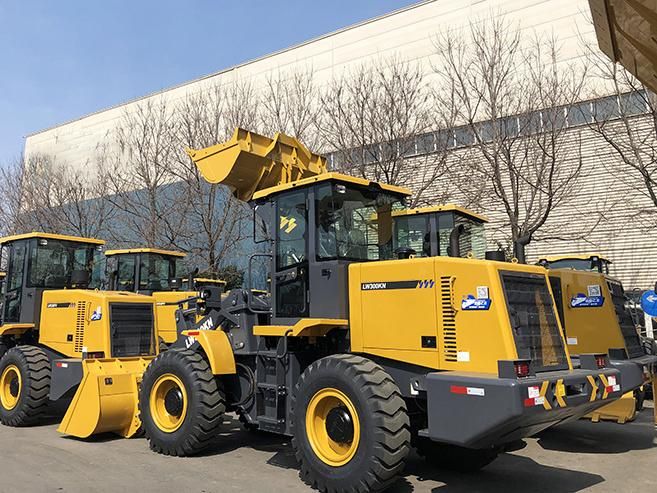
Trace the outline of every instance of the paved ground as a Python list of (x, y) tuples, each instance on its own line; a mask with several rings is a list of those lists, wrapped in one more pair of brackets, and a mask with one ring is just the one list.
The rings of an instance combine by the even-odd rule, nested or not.
[[(205, 493), (224, 492), (301, 492), (309, 490), (299, 479), (288, 441), (274, 436), (245, 432), (233, 421), (211, 450), (201, 457), (179, 459), (160, 456), (150, 452), (144, 439), (125, 440), (108, 437), (86, 441), (64, 438), (57, 433), (55, 423), (36, 428), (14, 429), (0, 426), (0, 492), (7, 492), (164, 492)], [(421, 492), (453, 493), (500, 492), (638, 492), (651, 493), (657, 491), (657, 445), (651, 410), (646, 410), (635, 422), (625, 425), (602, 423), (576, 422), (527, 440), (527, 447), (512, 454), (506, 454), (478, 474), (462, 475), (428, 467), (418, 456), (411, 456), (405, 475), (392, 491), (396, 493)]]

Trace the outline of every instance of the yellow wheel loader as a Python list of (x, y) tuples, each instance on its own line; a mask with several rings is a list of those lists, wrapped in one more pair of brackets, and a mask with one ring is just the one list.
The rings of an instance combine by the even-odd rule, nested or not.
[(303, 480), (323, 491), (361, 492), (385, 489), (401, 472), (412, 444), (437, 464), (471, 470), (487, 465), (508, 444), (559, 423), (578, 418), (621, 396), (611, 384), (620, 372), (608, 366), (606, 355), (582, 355), (581, 369), (572, 368), (553, 303), (546, 271), (540, 267), (483, 260), (441, 257), (395, 259), (392, 246), (393, 214), (410, 194), (406, 189), (325, 171), (324, 160), (292, 138), (278, 133), (273, 139), (239, 129), (228, 142), (189, 153), (207, 181), (231, 186), (236, 197), (252, 203), (255, 220), (267, 225), (269, 246), (271, 296), (258, 296), (248, 289), (233, 289), (222, 298), (210, 287), (201, 292), (203, 317), (185, 331), (172, 348), (151, 361), (144, 374), (139, 397), (142, 425), (151, 450), (177, 456), (199, 453), (217, 436), (224, 411), (236, 411), (245, 422), (266, 431), (290, 436)]
[(139, 427), (136, 395), (142, 372), (154, 356), (154, 301), (151, 297), (122, 292), (100, 291), (102, 240), (43, 233), (28, 233), (0, 239), (8, 270), (7, 280), (2, 293), (2, 309), (0, 329), (0, 421), (7, 426), (23, 426), (38, 423), (47, 411), (50, 401), (71, 400), (59, 429), (63, 433), (79, 437), (87, 437), (95, 433), (114, 432), (126, 437), (134, 435)]
[[(643, 400), (643, 386), (649, 384), (657, 362), (657, 355), (647, 354), (625, 306), (626, 301), (621, 283), (608, 276), (610, 260), (598, 254), (552, 256), (540, 260), (538, 264), (550, 269), (549, 277), (558, 315), (566, 336), (574, 366), (578, 366), (580, 353), (608, 353), (612, 365), (621, 370), (621, 380), (613, 385), (620, 385), (624, 393), (623, 398), (599, 409), (588, 416), (594, 420), (612, 419), (622, 423), (633, 419)], [(485, 252), (485, 239), (483, 225), (487, 221), (485, 217), (461, 207), (448, 204), (444, 205), (394, 212), (394, 244), (397, 252), (423, 256), (442, 255), (481, 258), (504, 257), (500, 252)], [(593, 289), (597, 295), (595, 299), (590, 296)]]
[(637, 411), (641, 409), (645, 394), (644, 387), (652, 383), (657, 366), (657, 355), (648, 353), (626, 305), (628, 301), (621, 282), (609, 275), (609, 265), (611, 261), (598, 254), (573, 254), (541, 258), (538, 263), (548, 269), (550, 281), (569, 349), (576, 359), (578, 354), (606, 350), (613, 365), (621, 371), (621, 384), (624, 394), (621, 399), (592, 413), (588, 417), (595, 421), (602, 419), (623, 423), (634, 419)]
[(132, 249), (109, 250), (105, 252), (108, 261), (107, 268), (109, 280), (109, 290), (115, 290), (133, 292), (152, 296), (156, 301), (155, 315), (159, 348), (164, 349), (178, 338), (176, 312), (180, 305), (187, 309), (192, 303), (192, 310), (197, 292), (195, 286), (189, 286), (188, 277), (183, 279), (180, 262), (186, 255), (182, 252), (151, 248), (136, 248)]

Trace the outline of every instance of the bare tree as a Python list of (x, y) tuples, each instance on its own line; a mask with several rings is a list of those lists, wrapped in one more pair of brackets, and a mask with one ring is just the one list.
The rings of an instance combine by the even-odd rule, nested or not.
[(295, 137), (310, 149), (318, 149), (320, 142), (317, 130), (317, 126), (320, 109), (319, 92), (315, 83), (315, 75), (312, 69), (299, 71), (285, 72), (280, 71), (267, 77), (265, 88), (261, 96), (261, 109), (260, 114), (262, 125), (266, 132), (282, 132)]
[(177, 123), (173, 109), (164, 97), (149, 99), (126, 111), (114, 134), (115, 141), (106, 147), (119, 150), (110, 154), (115, 171), (109, 175), (113, 194), (109, 197), (122, 218), (113, 232), (115, 240), (122, 243), (131, 242), (149, 246), (181, 248), (187, 223), (184, 219), (189, 212), (191, 205), (190, 198), (183, 187), (176, 183), (177, 178), (173, 169), (177, 155), (180, 151), (176, 136)]
[(86, 162), (84, 173), (45, 155), (34, 155), (26, 159), (18, 160), (7, 168), (2, 169), (2, 194), (6, 199), (0, 208), (3, 224), (7, 233), (27, 232), (34, 230), (69, 234), (88, 237), (103, 237), (113, 213), (113, 207), (105, 198), (108, 189), (107, 172), (100, 162)]
[(467, 29), (450, 31), (439, 36), (435, 41), (437, 55), (436, 74), (444, 99), (455, 98), (459, 121), (464, 125), (456, 129), (458, 138), (472, 145), (470, 152), (464, 152), (458, 164), (466, 168), (471, 179), (461, 190), (465, 195), (488, 196), (504, 209), (515, 256), (524, 262), (524, 248), (542, 231), (549, 237), (552, 233), (546, 231), (546, 223), (551, 214), (570, 198), (582, 170), (581, 147), (581, 130), (569, 130), (566, 123), (569, 108), (580, 99), (586, 69), (559, 63), (558, 42), (553, 38), (535, 38), (529, 42), (522, 40), (517, 27), (498, 16), (495, 20), (471, 23)]
[(0, 202), (0, 226), (3, 236), (23, 232), (29, 229), (28, 225), (24, 224), (25, 217), (23, 213), (25, 210), (26, 188), (28, 178), (24, 159), (20, 158), (12, 162), (0, 167), (0, 192), (2, 199)]
[[(220, 86), (212, 86), (202, 92), (189, 95), (177, 104), (176, 111), (178, 117), (176, 141), (180, 144), (180, 151), (177, 155), (177, 173), (192, 203), (187, 219), (195, 226), (187, 237), (186, 245), (188, 250), (200, 258), (204, 269), (215, 275), (223, 265), (228, 255), (234, 252), (246, 235), (243, 223), (248, 216), (248, 211), (245, 205), (233, 197), (229, 190), (224, 186), (207, 183), (201, 175), (197, 167), (183, 151), (185, 147), (197, 149), (213, 145), (224, 140), (232, 131), (234, 122), (244, 122), (249, 120), (255, 112), (256, 100), (238, 92), (234, 87), (229, 90)], [(234, 99), (235, 96), (241, 102), (243, 115), (238, 112), (239, 106)], [(232, 108), (228, 113), (226, 107)]]
[[(337, 161), (333, 166), (340, 170), (385, 183), (413, 187), (414, 195), (411, 205), (417, 205), (423, 202), (425, 192), (430, 189), (444, 173), (447, 154), (445, 143), (432, 132), (437, 127), (451, 126), (453, 114), (449, 111), (436, 111), (442, 107), (433, 103), (431, 93), (420, 66), (394, 57), (369, 66), (361, 66), (332, 81), (320, 97), (321, 111), (319, 130), (326, 148), (336, 151)], [(418, 142), (422, 142), (423, 149), (418, 149)]]
[(596, 96), (602, 98), (594, 107), (594, 118), (590, 126), (595, 133), (600, 136), (617, 159), (610, 162), (604, 162), (606, 169), (614, 179), (648, 199), (650, 205), (639, 208), (639, 215), (649, 215), (654, 221), (657, 210), (657, 98), (630, 73), (618, 64), (613, 63), (594, 47), (586, 44), (586, 56), (592, 67), (592, 75), (600, 82)]

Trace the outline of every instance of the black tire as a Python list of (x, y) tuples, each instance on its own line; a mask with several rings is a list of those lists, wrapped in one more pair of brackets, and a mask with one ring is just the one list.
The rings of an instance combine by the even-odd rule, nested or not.
[[(410, 428), (406, 405), (397, 386), (390, 376), (378, 365), (372, 361), (356, 355), (335, 355), (323, 358), (311, 364), (301, 375), (292, 398), (291, 427), (293, 434), (292, 445), (300, 467), (300, 477), (308, 484), (324, 492), (365, 492), (382, 490), (395, 481), (403, 469), (410, 449)], [(306, 414), (310, 403), (323, 389), (336, 389), (346, 396), (355, 409), (360, 426), (359, 440), (351, 458), (342, 465), (334, 466), (321, 459), (315, 452), (310, 442), (306, 425)], [(349, 447), (353, 440), (345, 442)]]
[[(225, 395), (211, 371), (208, 363), (201, 354), (185, 349), (169, 349), (155, 358), (149, 365), (144, 374), (140, 390), (139, 400), (140, 412), (143, 430), (152, 450), (162, 454), (176, 456), (185, 456), (197, 454), (207, 448), (218, 433), (225, 410)], [(175, 375), (182, 383), (187, 396), (187, 410), (181, 418), (182, 423), (176, 430), (168, 432), (157, 425), (154, 419), (150, 404), (151, 393), (155, 384), (164, 375)]]
[(4, 342), (0, 342), (0, 359), (4, 356), (9, 349), (9, 348)]
[(39, 422), (46, 412), (49, 401), (51, 370), (51, 364), (45, 352), (36, 346), (23, 346), (10, 348), (0, 360), (0, 375), (4, 374), (5, 370), (12, 365), (18, 370), (21, 382), (16, 396), (18, 399), (14, 406), (10, 409), (5, 408), (4, 402), (0, 402), (0, 422), (5, 425), (16, 427), (33, 425)]
[(422, 437), (418, 437), (416, 445), (416, 449), (419, 455), (425, 458), (427, 462), (436, 467), (461, 472), (474, 472), (479, 470), (493, 462), (499, 455), (499, 448), (475, 449), (470, 449), (458, 446), (433, 441)]

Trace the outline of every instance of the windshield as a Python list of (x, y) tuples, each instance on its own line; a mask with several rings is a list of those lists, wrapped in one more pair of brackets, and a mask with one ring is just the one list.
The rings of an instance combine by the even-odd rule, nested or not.
[(87, 287), (92, 288), (100, 288), (102, 267), (101, 263), (102, 259), (101, 252), (102, 248), (98, 245), (47, 239), (38, 239), (31, 248), (28, 282), (29, 287), (58, 289), (72, 286), (76, 279), (80, 282), (80, 273), (84, 277), (84, 272), (88, 273), (89, 281)]
[(176, 277), (176, 270), (177, 258), (153, 253), (141, 253), (139, 290), (159, 291), (171, 289), (169, 280)]
[(378, 190), (372, 190), (344, 184), (327, 183), (318, 188), (316, 194), (317, 254), (318, 260), (343, 259), (361, 261), (392, 258), (392, 210), (403, 207), (401, 197)]
[(394, 222), (395, 229), (393, 249), (396, 251), (400, 248), (411, 248), (416, 252), (415, 255), (419, 257), (426, 257), (431, 256), (431, 247), (429, 221), (429, 217), (426, 213), (420, 215), (395, 217)]
[(553, 269), (557, 269), (562, 268), (585, 271), (598, 272), (606, 274), (609, 274), (608, 262), (601, 259), (562, 259), (554, 261), (548, 263), (548, 268)]

